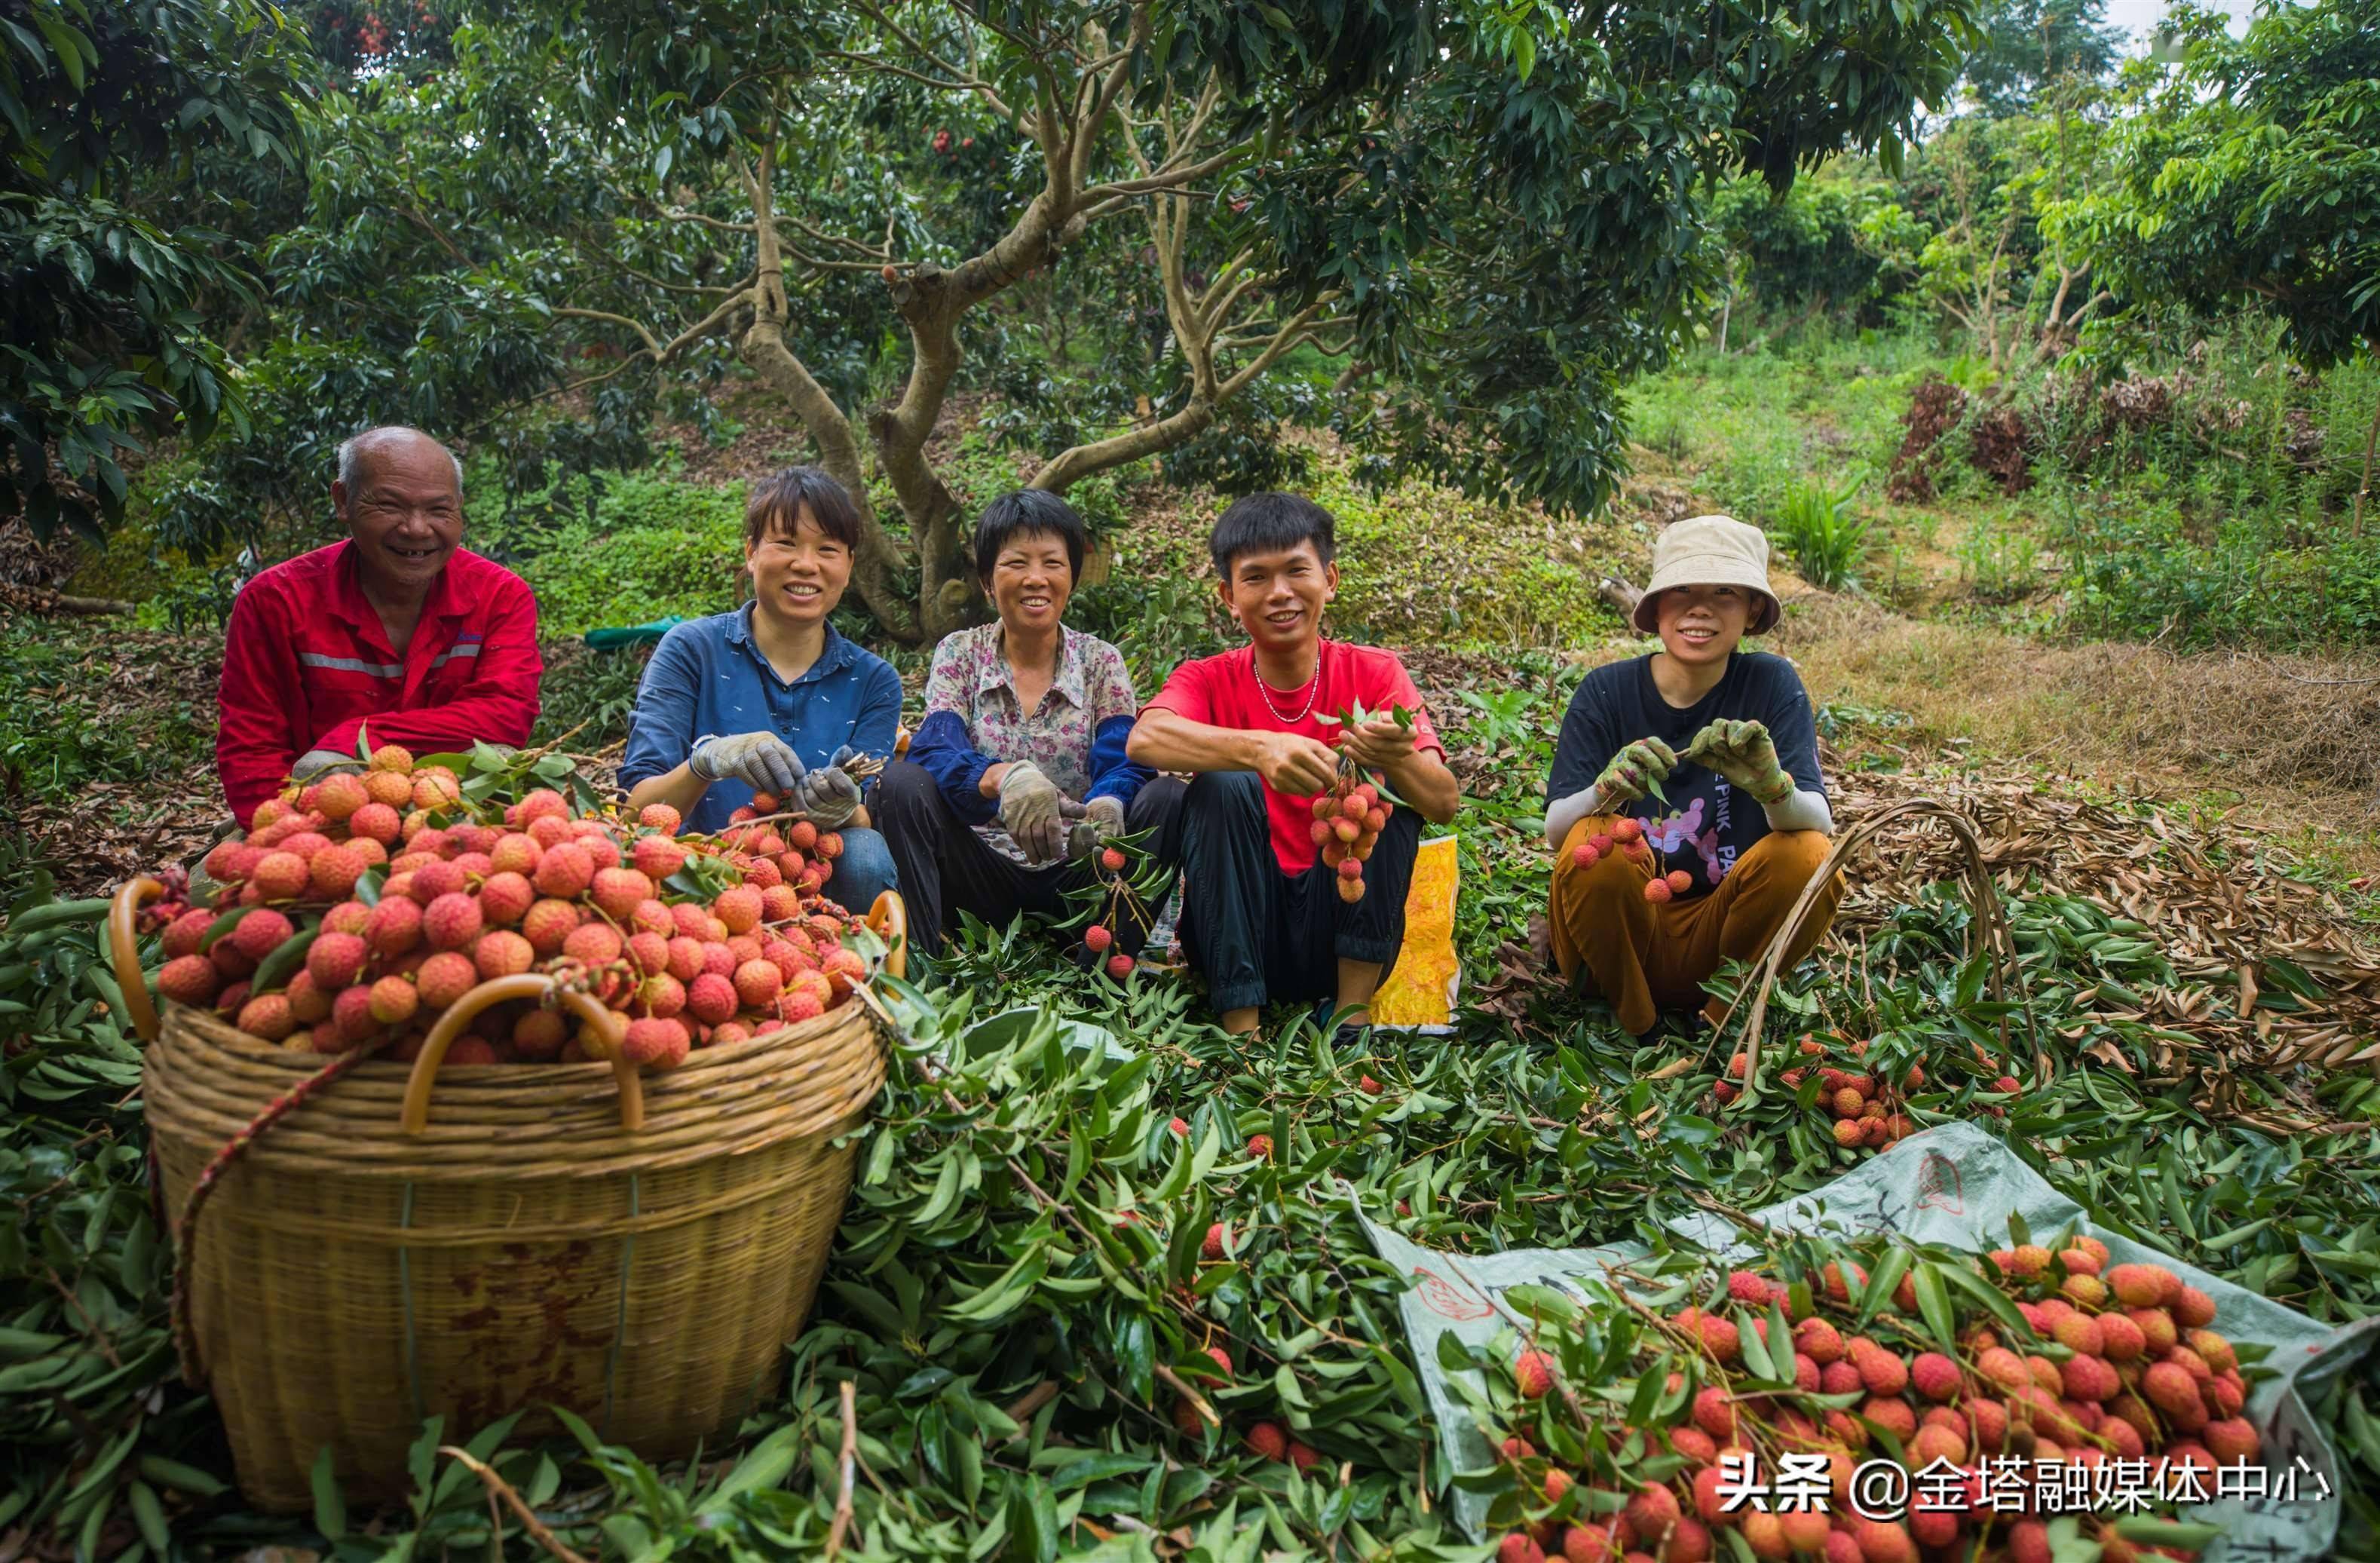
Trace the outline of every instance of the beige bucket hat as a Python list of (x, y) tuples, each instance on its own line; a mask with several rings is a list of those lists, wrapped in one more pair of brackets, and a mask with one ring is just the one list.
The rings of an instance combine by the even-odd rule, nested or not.
[(1656, 543), (1653, 575), (1632, 617), (1638, 632), (1650, 635), (1658, 631), (1658, 602), (1661, 593), (1675, 587), (1695, 585), (1733, 585), (1753, 594), (1755, 601), (1746, 633), (1763, 633), (1774, 626), (1781, 613), (1781, 604), (1771, 589), (1767, 578), (1768, 541), (1759, 529), (1721, 515), (1708, 515), (1679, 520), (1663, 531)]

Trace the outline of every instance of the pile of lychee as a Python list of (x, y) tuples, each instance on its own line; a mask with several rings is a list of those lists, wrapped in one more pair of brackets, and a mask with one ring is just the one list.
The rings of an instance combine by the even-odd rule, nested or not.
[(1362, 870), (1392, 812), (1395, 805), (1349, 761), (1342, 760), (1338, 776), (1331, 788), (1313, 797), (1311, 833), (1324, 864), (1335, 871), (1337, 892), (1343, 902), (1354, 905), (1366, 894)]
[[(1635, 1304), (1618, 1310), (1642, 1324), (1632, 1360), (1638, 1373), (1665, 1372), (1658, 1396), (1636, 1394), (1637, 1382), (1593, 1386), (1563, 1375), (1607, 1358), (1608, 1339), (1566, 1353), (1542, 1332), (1508, 1362), (1511, 1429), (1500, 1447), (1518, 1489), (1495, 1510), (1515, 1521), (1499, 1545), (1500, 1563), (1621, 1559), (1691, 1563), (1730, 1555), (1845, 1563), (1914, 1563), (1922, 1556), (2047, 1563), (2049, 1512), (1993, 1482), (2003, 1458), (2094, 1467), (2113, 1459), (2136, 1461), (2151, 1485), (2180, 1465), (2196, 1466), (2200, 1490), (2215, 1491), (2216, 1467), (2257, 1461), (2262, 1441), (2242, 1412), (2250, 1390), (2232, 1344), (2213, 1329), (2215, 1303), (2161, 1264), (2109, 1264), (2104, 1243), (2075, 1235), (2052, 1249), (2030, 1245), (1995, 1252), (1972, 1276), (2012, 1301), (2015, 1325), (1961, 1287), (1946, 1287), (1949, 1339), (1928, 1327), (1910, 1270), (1861, 1322), (1869, 1273), (1846, 1257), (1790, 1286), (1749, 1269), (1708, 1276), (1702, 1302), (1663, 1315)], [(1822, 1457), (1830, 1490), (1822, 1508), (1802, 1512), (1722, 1500), (1723, 1456), (1749, 1454), (1759, 1481), (1774, 1482), (1786, 1452)], [(1894, 1459), (1910, 1474), (1902, 1513), (1866, 1519), (1851, 1503), (1854, 1470), (1872, 1459)], [(2119, 1514), (2083, 1515), (2082, 1530), (2113, 1563), (2174, 1548), (2146, 1547), (2119, 1532)], [(1626, 1410), (1647, 1403), (1674, 1410), (1631, 1426)], [(1549, 1460), (1540, 1447), (1578, 1457)]]
[(677, 839), (678, 813), (665, 805), (648, 806), (635, 821), (576, 813), (559, 791), (539, 788), (500, 811), (466, 803), (455, 774), (384, 745), (361, 775), (333, 775), (261, 804), (247, 835), (217, 845), (203, 864), (218, 886), (211, 906), (186, 910), (164, 928), (158, 989), (169, 1001), (214, 1010), (251, 1037), (330, 1055), (370, 1045), (408, 1062), (439, 1016), (482, 982), (535, 971), (590, 994), (625, 1020), (609, 1031), (572, 1021), (555, 1001), (512, 1000), (482, 1009), (445, 1055), (448, 1065), (601, 1060), (672, 1068), (694, 1048), (743, 1041), (772, 1026), (812, 1019), (842, 1003), (868, 972), (866, 959), (843, 942), (854, 920), (820, 893), (841, 840), (800, 820), (784, 830), (747, 824), (722, 840)]

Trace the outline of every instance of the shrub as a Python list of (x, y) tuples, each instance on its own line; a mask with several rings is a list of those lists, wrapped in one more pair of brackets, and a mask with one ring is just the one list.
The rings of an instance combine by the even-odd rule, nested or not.
[(1864, 484), (1868, 474), (1862, 470), (1838, 490), (1802, 481), (1789, 485), (1771, 532), (1772, 539), (1790, 555), (1802, 576), (1814, 585), (1831, 592), (1855, 589), (1871, 546), (1871, 522), (1852, 513), (1851, 504)]

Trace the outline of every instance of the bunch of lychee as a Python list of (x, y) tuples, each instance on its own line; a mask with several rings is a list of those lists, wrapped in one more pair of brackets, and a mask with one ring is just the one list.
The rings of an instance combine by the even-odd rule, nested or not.
[[(1921, 1089), (1927, 1080), (1923, 1065), (1912, 1062), (1897, 1074), (1869, 1062), (1869, 1042), (1847, 1038), (1839, 1031), (1826, 1034), (1804, 1033), (1794, 1045), (1795, 1063), (1779, 1072), (1779, 1084), (1798, 1093), (1815, 1077), (1810, 1109), (1830, 1123), (1833, 1141), (1843, 1149), (1887, 1151), (1921, 1128), (1906, 1112), (1902, 1093)], [(1712, 1087), (1716, 1101), (1723, 1107), (1740, 1096), (1749, 1058), (1740, 1052), (1730, 1058), (1725, 1076)], [(1990, 1091), (2010, 1101), (2022, 1094), (2022, 1085), (2015, 1077), (2004, 1074), (1992, 1081)], [(1996, 1116), (2005, 1111), (2004, 1105), (1995, 1104), (1982, 1109)], [(1977, 1047), (1976, 1056), (1989, 1066), (1989, 1056)]]
[[(1992, 1462), (2007, 1458), (2095, 1467), (2112, 1459), (2139, 1460), (2150, 1484), (2187, 1464), (2212, 1493), (2217, 1467), (2256, 1462), (2262, 1441), (2242, 1412), (2249, 1390), (2232, 1344), (2213, 1331), (2214, 1303), (2161, 1264), (2114, 1265), (2098, 1239), (2076, 1235), (2058, 1246), (1998, 1252), (1975, 1275), (2010, 1296), (2021, 1328), (1954, 1288), (1949, 1341), (1931, 1334), (1909, 1272), (1860, 1324), (1869, 1274), (1845, 1258), (1795, 1287), (1739, 1268), (1700, 1303), (1655, 1319), (1637, 1337), (1639, 1373), (1670, 1362), (1659, 1399), (1676, 1410), (1637, 1428), (1615, 1425), (1613, 1407), (1645, 1403), (1631, 1385), (1566, 1385), (1542, 1335), (1507, 1362), (1513, 1430), (1500, 1446), (1518, 1490), (1497, 1509), (1519, 1523), (1499, 1545), (1500, 1563), (1647, 1558), (1691, 1563), (1747, 1550), (1755, 1559), (1825, 1558), (1829, 1563), (1914, 1563), (1922, 1555), (2046, 1563), (2047, 1509), (1987, 1481)], [(1722, 1457), (1749, 1454), (1759, 1480), (1774, 1480), (1786, 1452), (1823, 1458), (1831, 1489), (1824, 1508), (1796, 1514), (1723, 1500)], [(1851, 1504), (1853, 1471), (1873, 1458), (1895, 1459), (1910, 1474), (1904, 1513), (1864, 1519)], [(2118, 1532), (2110, 1513), (2083, 1521), (2104, 1557), (2120, 1563), (2148, 1551)], [(1586, 1449), (1585, 1459), (1551, 1462), (1537, 1445)], [(1601, 1360), (1601, 1343), (1579, 1357)]]
[(1363, 870), (1395, 807), (1351, 762), (1342, 761), (1337, 780), (1330, 788), (1317, 794), (1311, 801), (1311, 838), (1319, 849), (1322, 862), (1335, 872), (1337, 891), (1342, 900), (1351, 905), (1360, 901), (1366, 893)]
[[(247, 836), (217, 845), (204, 863), (218, 886), (211, 907), (188, 910), (164, 928), (158, 990), (172, 1002), (215, 1009), (245, 1033), (325, 1055), (372, 1045), (409, 1061), (439, 1016), (483, 982), (537, 971), (592, 995), (625, 1020), (608, 1029), (571, 1023), (558, 1004), (518, 999), (483, 1008), (445, 1056), (454, 1065), (610, 1059), (616, 1052), (640, 1067), (674, 1068), (694, 1048), (744, 1041), (770, 1027), (813, 1019), (844, 1002), (868, 968), (843, 940), (853, 920), (820, 896), (797, 847), (753, 837), (736, 847), (675, 836), (679, 815), (665, 804), (648, 807), (636, 821), (575, 813), (560, 792), (540, 788), (498, 812), (467, 805), (452, 773), (384, 746), (361, 775), (333, 775), (261, 804)], [(691, 865), (708, 893), (679, 889)]]
[[(1572, 865), (1581, 870), (1589, 868), (1607, 856), (1620, 855), (1642, 864), (1652, 865), (1655, 857), (1650, 844), (1645, 838), (1642, 824), (1631, 816), (1616, 820), (1609, 832), (1597, 832), (1572, 847), (1571, 854)], [(1643, 888), (1644, 898), (1656, 904), (1668, 902), (1692, 886), (1693, 876), (1684, 869), (1652, 873)]]
[(1099, 887), (1099, 908), (1093, 921), (1084, 929), (1083, 945), (1094, 959), (1103, 958), (1103, 970), (1119, 983), (1129, 977), (1137, 965), (1131, 955), (1115, 947), (1115, 927), (1127, 915), (1137, 922), (1144, 935), (1150, 930), (1147, 910), (1125, 872), (1131, 859), (1122, 848), (1111, 843), (1102, 846), (1097, 857), (1102, 878)]
[(783, 880), (805, 894), (817, 893), (832, 877), (834, 861), (840, 857), (844, 846), (839, 832), (822, 831), (808, 818), (782, 822), (772, 819), (783, 805), (772, 795), (756, 792), (753, 803), (730, 812), (730, 826), (718, 839), (722, 851), (773, 861)]

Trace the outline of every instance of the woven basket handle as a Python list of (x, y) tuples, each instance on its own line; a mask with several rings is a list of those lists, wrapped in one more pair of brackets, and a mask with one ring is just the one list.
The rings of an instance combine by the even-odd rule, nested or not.
[(128, 881), (114, 895), (108, 919), (111, 964), (133, 1029), (143, 1043), (154, 1042), (160, 1033), (160, 1020), (138, 958), (137, 915), (140, 909), (165, 893), (161, 881), (144, 874)]
[(866, 925), (884, 941), (888, 947), (883, 969), (896, 979), (905, 978), (905, 960), (907, 946), (905, 903), (896, 891), (887, 890), (879, 895), (865, 919)]
[(609, 1035), (623, 1129), (632, 1132), (643, 1128), (644, 1109), (639, 1071), (619, 1053), (625, 1019), (613, 1013), (582, 990), (558, 986), (554, 979), (543, 974), (526, 973), (485, 981), (448, 1007), (432, 1027), (413, 1066), (402, 1105), (402, 1131), (417, 1135), (428, 1126), (431, 1088), (450, 1045), (480, 1012), (492, 1005), (520, 998), (542, 998), (558, 989), (559, 1001), (580, 1019)]

